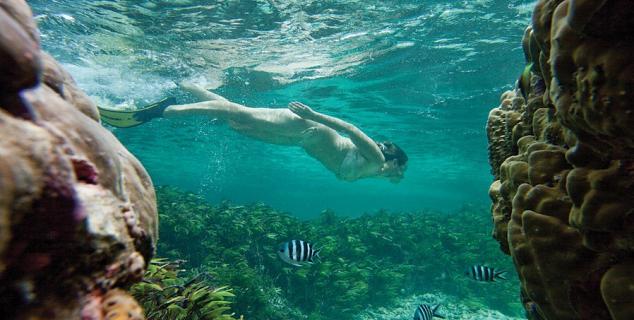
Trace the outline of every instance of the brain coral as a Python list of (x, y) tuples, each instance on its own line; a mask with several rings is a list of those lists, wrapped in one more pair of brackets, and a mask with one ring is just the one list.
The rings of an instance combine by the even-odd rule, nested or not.
[(76, 85), (68, 73), (51, 57), (40, 50), (38, 32), (27, 4), (21, 0), (0, 1), (0, 135), (0, 314), (7, 318), (24, 319), (102, 319), (106, 313), (100, 303), (110, 290), (141, 279), (146, 263), (153, 254), (157, 238), (157, 217), (155, 195), (151, 180), (137, 159), (128, 152), (111, 133), (100, 125), (97, 109)]
[(522, 299), (527, 308), (529, 318), (566, 319), (634, 319), (634, 190), (634, 103), (634, 7), (629, 0), (540, 0), (536, 5), (531, 25), (524, 34), (523, 46), (530, 71), (521, 97), (518, 90), (504, 93), (501, 106), (492, 110), (487, 124), (490, 162), (496, 179), (489, 191), (493, 204), (494, 238), (499, 241), (502, 250), (512, 256), (522, 283)]

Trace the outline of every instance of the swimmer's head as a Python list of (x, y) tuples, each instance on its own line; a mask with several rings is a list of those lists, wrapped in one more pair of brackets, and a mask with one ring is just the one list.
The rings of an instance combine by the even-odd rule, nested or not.
[(392, 160), (396, 160), (396, 163), (400, 166), (406, 166), (408, 159), (408, 157), (404, 151), (394, 143), (390, 141), (385, 141), (381, 142), (376, 142), (385, 158), (386, 162), (388, 162)]
[(388, 178), (393, 182), (399, 182), (403, 177), (404, 172), (407, 168), (408, 157), (404, 151), (394, 143), (389, 141), (385, 141), (381, 142), (376, 142), (385, 158), (385, 163), (381, 170), (384, 176)]

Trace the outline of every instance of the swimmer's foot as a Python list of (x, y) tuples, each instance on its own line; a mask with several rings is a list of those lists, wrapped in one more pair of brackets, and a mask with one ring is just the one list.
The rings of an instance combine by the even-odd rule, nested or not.
[(103, 122), (115, 127), (123, 128), (132, 127), (139, 125), (161, 116), (165, 109), (176, 101), (173, 97), (169, 97), (136, 110), (120, 110), (104, 108), (99, 107), (99, 111), (101, 119)]
[(210, 101), (228, 101), (227, 99), (206, 89), (199, 85), (189, 82), (182, 82), (178, 84), (182, 89), (190, 93), (199, 99), (205, 101), (205, 100)]

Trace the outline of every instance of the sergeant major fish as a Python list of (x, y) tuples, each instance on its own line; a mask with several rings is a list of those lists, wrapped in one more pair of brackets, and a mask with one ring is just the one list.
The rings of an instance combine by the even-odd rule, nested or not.
[(314, 246), (307, 242), (302, 240), (291, 240), (280, 245), (278, 250), (278, 254), (282, 260), (286, 262), (295, 266), (301, 266), (304, 264), (312, 264), (315, 257), (320, 258), (319, 253), (322, 249), (315, 249)]
[(494, 268), (489, 267), (480, 265), (472, 265), (465, 273), (465, 274), (476, 281), (491, 282), (495, 281), (497, 279), (501, 279), (506, 280), (504, 274), (507, 272), (502, 270), (497, 270)]
[(417, 308), (414, 315), (414, 320), (431, 320), (435, 317), (439, 318), (444, 319), (444, 316), (442, 316), (437, 313), (437, 309), (439, 308), (440, 304), (439, 304), (432, 308), (427, 304), (420, 304)]

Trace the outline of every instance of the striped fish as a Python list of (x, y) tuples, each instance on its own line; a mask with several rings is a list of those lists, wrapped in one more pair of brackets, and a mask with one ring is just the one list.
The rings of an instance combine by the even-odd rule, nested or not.
[(321, 249), (315, 249), (314, 246), (307, 242), (302, 240), (291, 240), (287, 242), (280, 245), (278, 250), (278, 254), (282, 260), (286, 262), (295, 266), (301, 266), (304, 264), (312, 264), (315, 257), (320, 258), (319, 253)]
[(444, 316), (442, 316), (437, 313), (437, 309), (439, 308), (440, 304), (439, 304), (432, 308), (430, 305), (426, 304), (420, 304), (417, 308), (414, 315), (414, 320), (431, 320), (435, 317), (439, 318), (444, 319)]
[(476, 281), (491, 282), (495, 281), (497, 279), (502, 279), (506, 280), (504, 275), (507, 271), (497, 270), (494, 268), (489, 267), (480, 265), (472, 265), (465, 273), (465, 274)]

